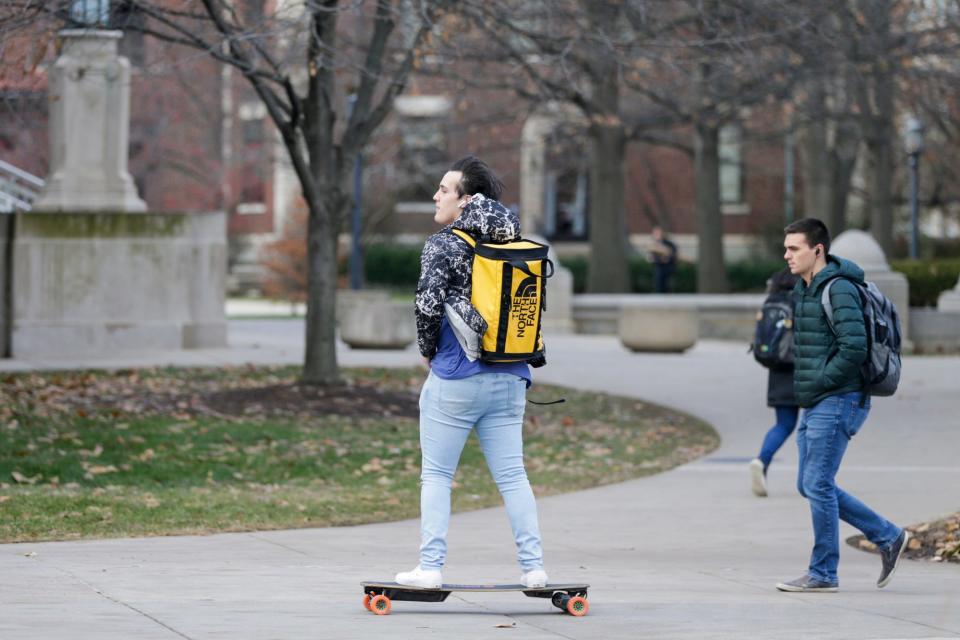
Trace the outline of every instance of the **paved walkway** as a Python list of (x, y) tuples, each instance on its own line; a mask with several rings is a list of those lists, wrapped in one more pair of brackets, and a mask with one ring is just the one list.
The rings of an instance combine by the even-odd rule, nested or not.
[[(880, 559), (844, 546), (841, 552), (841, 591), (836, 594), (781, 594), (772, 585), (804, 572), (812, 539), (807, 505), (792, 489), (797, 457), (792, 439), (770, 471), (771, 497), (757, 500), (750, 493), (744, 464), (756, 451), (773, 414), (763, 405), (764, 373), (737, 343), (703, 342), (683, 356), (639, 356), (624, 351), (612, 337), (551, 337), (548, 368), (536, 372), (536, 379), (633, 396), (683, 409), (712, 423), (722, 433), (722, 447), (708, 458), (655, 477), (539, 500), (548, 571), (555, 579), (591, 582), (591, 613), (581, 620), (561, 615), (545, 601), (509, 594), (455, 594), (444, 604), (398, 602), (386, 619), (362, 610), (359, 580), (386, 577), (415, 565), (419, 526), (413, 521), (357, 527), (191, 537), (0, 545), (0, 640), (109, 638), (118, 639), (485, 638), (852, 638), (960, 638), (960, 567), (906, 561), (888, 588), (875, 589)], [(901, 391), (894, 398), (877, 400), (869, 421), (851, 445), (839, 477), (842, 485), (895, 521), (907, 525), (960, 508), (960, 423), (960, 358), (907, 358)], [(518, 575), (506, 518), (501, 508), (454, 516), (445, 579), (458, 582), (514, 581)], [(97, 362), (99, 366), (299, 361), (303, 330), (301, 321), (232, 321), (231, 350), (139, 355)], [(342, 364), (414, 364), (417, 353), (354, 352), (343, 350)], [(85, 361), (5, 362), (0, 370), (90, 365)]]

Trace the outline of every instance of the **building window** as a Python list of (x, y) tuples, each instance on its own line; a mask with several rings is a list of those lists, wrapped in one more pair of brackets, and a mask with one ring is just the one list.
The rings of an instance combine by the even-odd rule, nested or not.
[(722, 127), (719, 132), (719, 144), (718, 154), (720, 163), (719, 172), (721, 212), (726, 215), (745, 215), (750, 213), (750, 208), (745, 198), (744, 189), (745, 182), (743, 156), (743, 131), (740, 124), (730, 124)]
[(719, 131), (720, 189), (721, 204), (738, 204), (743, 202), (743, 175), (742, 152), (742, 132), (739, 124), (724, 125)]
[(420, 211), (420, 203), (424, 212), (433, 213), (432, 198), (435, 192), (438, 176), (442, 176), (448, 164), (447, 143), (447, 124), (451, 105), (449, 99), (443, 96), (403, 96), (396, 101), (400, 146), (396, 166), (396, 180), (397, 188), (395, 195), (399, 211)]
[(544, 212), (544, 233), (549, 240), (583, 241), (589, 238), (588, 212), (589, 200), (589, 167), (581, 133), (575, 126), (561, 124), (548, 136), (546, 143), (545, 166), (550, 168), (545, 175)]
[(588, 174), (582, 171), (572, 170), (561, 173), (549, 172), (546, 176), (545, 221), (545, 233), (550, 240), (584, 240), (588, 237), (587, 230)]

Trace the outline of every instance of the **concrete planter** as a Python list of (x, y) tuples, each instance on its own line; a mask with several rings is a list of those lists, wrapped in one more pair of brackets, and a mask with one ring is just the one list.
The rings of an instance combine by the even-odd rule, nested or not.
[(336, 319), (341, 328), (344, 324), (344, 317), (355, 307), (364, 307), (373, 303), (390, 303), (390, 294), (387, 290), (369, 289), (363, 289), (357, 290), (343, 289), (336, 292)]
[(353, 349), (404, 349), (416, 339), (416, 330), (412, 306), (408, 303), (385, 300), (373, 300), (364, 302), (357, 302), (344, 309), (340, 324), (340, 338)]
[(698, 337), (698, 323), (697, 310), (688, 306), (642, 306), (638, 307), (624, 306), (620, 311), (618, 322), (618, 332), (621, 342), (629, 349), (636, 352), (653, 352), (682, 353), (694, 345)]

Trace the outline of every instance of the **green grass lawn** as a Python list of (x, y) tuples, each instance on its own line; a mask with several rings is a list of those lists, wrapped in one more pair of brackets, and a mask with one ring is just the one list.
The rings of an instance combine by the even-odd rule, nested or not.
[[(9, 375), (0, 382), (0, 542), (102, 537), (159, 535), (356, 524), (415, 517), (418, 513), (420, 459), (416, 415), (417, 393), (425, 373), (414, 370), (357, 369), (344, 371), (348, 387), (327, 393), (295, 386), (297, 368), (246, 367), (211, 370), (182, 369)], [(542, 407), (528, 404), (525, 422), (525, 451), (529, 476), (537, 495), (555, 494), (651, 474), (699, 457), (718, 446), (719, 438), (709, 426), (685, 414), (629, 399), (536, 385), (530, 395), (539, 398), (567, 397), (565, 404)], [(462, 457), (454, 492), (454, 510), (467, 510), (501, 503), (473, 435)]]

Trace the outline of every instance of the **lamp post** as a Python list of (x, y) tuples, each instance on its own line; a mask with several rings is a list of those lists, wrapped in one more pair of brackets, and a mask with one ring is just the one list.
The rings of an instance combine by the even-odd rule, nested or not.
[(72, 20), (79, 24), (89, 27), (96, 27), (108, 24), (110, 13), (109, 0), (75, 0), (71, 3), (69, 13)]
[(904, 139), (905, 149), (908, 155), (910, 172), (910, 205), (911, 221), (910, 258), (915, 260), (918, 256), (919, 232), (918, 218), (919, 212), (919, 200), (918, 196), (919, 186), (919, 180), (918, 173), (920, 156), (923, 150), (923, 125), (916, 116), (910, 115), (906, 121), (904, 131)]

